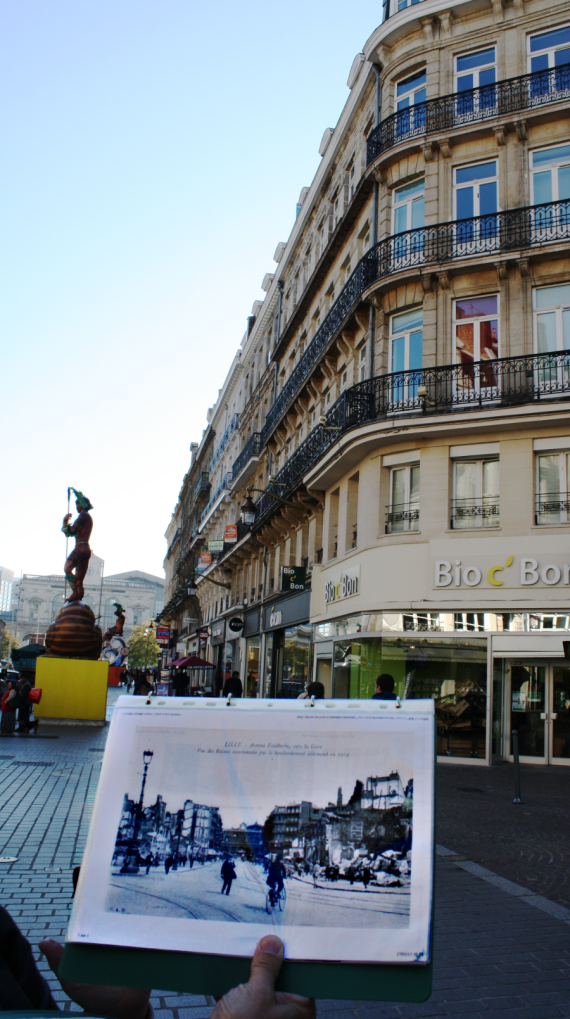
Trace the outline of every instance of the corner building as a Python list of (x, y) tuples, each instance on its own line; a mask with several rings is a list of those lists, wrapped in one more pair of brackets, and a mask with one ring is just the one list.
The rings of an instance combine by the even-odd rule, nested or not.
[[(311, 676), (324, 682), (327, 697), (370, 697), (379, 672), (392, 673), (399, 696), (435, 698), (440, 757), (489, 763), (511, 757), (511, 730), (516, 727), (523, 761), (570, 764), (570, 662), (564, 659), (564, 640), (570, 640), (570, 418), (570, 119), (570, 16), (567, 4), (534, 0), (467, 0), (453, 4), (388, 0), (382, 23), (356, 58), (349, 77), (350, 96), (335, 129), (326, 131), (321, 144), (322, 163), (310, 188), (303, 189), (292, 235), (276, 252), (277, 267), (246, 338), (243, 365), (261, 353), (260, 367), (237, 410), (236, 441), (241, 446), (227, 483), (226, 517), (234, 523), (249, 489), (255, 501), (255, 522), (213, 563), (212, 577), (230, 577), (228, 608), (244, 613), (243, 676), (256, 649), (255, 692), (270, 696), (294, 696)], [(311, 594), (282, 594), (282, 566), (304, 565)]]

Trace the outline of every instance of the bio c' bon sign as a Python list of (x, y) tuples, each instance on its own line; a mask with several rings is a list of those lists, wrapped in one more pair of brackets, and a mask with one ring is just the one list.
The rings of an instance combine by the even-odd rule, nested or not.
[(489, 556), (483, 556), (475, 562), (471, 561), (437, 559), (433, 561), (433, 586), (438, 589), (451, 588), (474, 588), (480, 586), (493, 589), (503, 587), (516, 588), (520, 587), (570, 585), (570, 563), (548, 561), (546, 558), (539, 559), (531, 556), (517, 556), (509, 555), (499, 562), (495, 561), (488, 565)]

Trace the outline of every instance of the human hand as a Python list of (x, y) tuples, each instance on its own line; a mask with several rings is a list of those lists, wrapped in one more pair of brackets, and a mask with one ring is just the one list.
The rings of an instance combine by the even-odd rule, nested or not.
[[(149, 999), (151, 990), (70, 982), (59, 978), (62, 988), (69, 997), (86, 1011), (108, 1016), (114, 1019), (153, 1019), (154, 1014)], [(58, 976), (58, 970), (65, 947), (52, 939), (45, 939), (38, 945), (45, 956), (52, 971)]]
[(261, 939), (253, 956), (249, 982), (233, 989), (220, 999), (211, 1014), (210, 1019), (315, 1019), (316, 1011), (314, 999), (309, 999), (295, 995), (275, 991), (275, 983), (283, 961), (283, 944), (278, 937), (270, 935)]
[(72, 514), (70, 513), (68, 513), (64, 516), (63, 521), (64, 526), (68, 523), (71, 518)]

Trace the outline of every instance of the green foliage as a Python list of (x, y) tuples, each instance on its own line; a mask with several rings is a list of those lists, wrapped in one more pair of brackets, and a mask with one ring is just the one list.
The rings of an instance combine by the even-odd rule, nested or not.
[[(8, 656), (10, 648), (10, 637), (7, 627), (4, 633), (0, 650), (0, 658), (4, 659), (9, 657)], [(18, 639), (14, 636), (12, 636), (11, 645), (11, 651), (19, 647), (19, 643)]]
[(128, 644), (129, 649), (128, 664), (132, 668), (144, 668), (157, 665), (160, 648), (156, 639), (156, 634), (154, 629), (150, 623), (144, 623), (134, 628)]

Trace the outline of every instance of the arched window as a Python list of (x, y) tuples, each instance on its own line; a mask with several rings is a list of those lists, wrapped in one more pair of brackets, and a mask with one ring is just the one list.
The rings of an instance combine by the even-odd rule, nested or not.
[(29, 620), (34, 621), (38, 620), (39, 607), (40, 603), (35, 600), (29, 602), (29, 611), (28, 616)]

